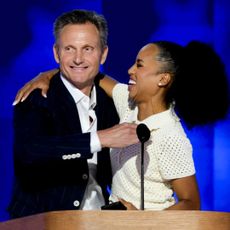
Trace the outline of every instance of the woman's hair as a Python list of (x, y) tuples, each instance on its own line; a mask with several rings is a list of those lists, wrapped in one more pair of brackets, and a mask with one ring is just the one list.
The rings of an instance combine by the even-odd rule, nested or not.
[(191, 128), (196, 125), (201, 125), (214, 122), (225, 117), (228, 111), (229, 102), (228, 87), (228, 83), (224, 65), (219, 57), (209, 45), (201, 42), (195, 41), (190, 42), (187, 46), (183, 47), (173, 42), (160, 41), (152, 43), (158, 47), (159, 51), (158, 55), (156, 57), (157, 61), (162, 63), (161, 73), (170, 73), (172, 77), (173, 81), (166, 94), (166, 101), (168, 104), (175, 101), (175, 109), (180, 117), (184, 120), (188, 127)]
[(100, 35), (100, 39), (101, 47), (102, 49), (106, 47), (107, 45), (108, 29), (107, 22), (103, 15), (97, 14), (97, 13), (93, 11), (83, 10), (71, 10), (73, 11), (66, 12), (61, 15), (55, 20), (53, 28), (54, 38), (55, 36), (56, 41), (58, 40), (61, 30), (67, 25), (83, 24), (90, 23), (94, 25), (95, 25), (98, 30)]

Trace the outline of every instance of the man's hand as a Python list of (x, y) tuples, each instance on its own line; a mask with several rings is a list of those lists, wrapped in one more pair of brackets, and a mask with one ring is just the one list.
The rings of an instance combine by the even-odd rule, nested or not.
[(110, 128), (103, 130), (97, 131), (98, 136), (100, 140), (102, 147), (116, 148), (120, 148), (125, 147), (130, 145), (135, 144), (139, 142), (138, 138), (136, 134), (136, 129), (137, 125), (136, 124), (124, 123), (122, 124), (116, 125)]
[(53, 70), (48, 71), (38, 74), (37, 76), (27, 83), (18, 91), (14, 101), (13, 104), (14, 105), (18, 104), (19, 102), (23, 102), (29, 95), (33, 90), (38, 88), (41, 89), (42, 96), (46, 97), (47, 92), (49, 88), (50, 80), (53, 76), (53, 75), (57, 73), (58, 71), (57, 69), (53, 69)]

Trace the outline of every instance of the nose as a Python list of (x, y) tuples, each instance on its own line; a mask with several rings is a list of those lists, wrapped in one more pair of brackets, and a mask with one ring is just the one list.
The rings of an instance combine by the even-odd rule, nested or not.
[(133, 65), (129, 68), (128, 73), (130, 75), (134, 74), (134, 65)]
[(75, 64), (79, 65), (79, 64), (83, 63), (84, 59), (83, 53), (80, 51), (76, 51), (74, 56), (74, 60), (73, 60)]

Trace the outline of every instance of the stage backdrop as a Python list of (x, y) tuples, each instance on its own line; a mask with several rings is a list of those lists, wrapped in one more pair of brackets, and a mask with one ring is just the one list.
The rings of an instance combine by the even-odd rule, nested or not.
[[(30, 0), (12, 1), (0, 2), (1, 9), (0, 13), (1, 29), (0, 42), (1, 46), (0, 59), (0, 163), (0, 220), (6, 220), (8, 216), (5, 210), (9, 201), (12, 187), (13, 177), (12, 146), (12, 102), (17, 91), (22, 85), (41, 71), (56, 67), (52, 53), (53, 38), (52, 33), (52, 25), (55, 18), (62, 12), (77, 8), (94, 10), (105, 15), (109, 24), (109, 55), (106, 63), (103, 68), (105, 72), (123, 82), (128, 80), (127, 70), (134, 61), (138, 50), (145, 44), (153, 40), (169, 40), (177, 42), (183, 45), (192, 40), (199, 40), (211, 44), (225, 62), (228, 74), (230, 73), (230, 2), (226, 0), (147, 0), (143, 1), (99, 0)], [(194, 156), (202, 202), (202, 210), (225, 211), (230, 211), (230, 201), (229, 197), (230, 189), (230, 143), (228, 133), (230, 129), (230, 119), (225, 120), (213, 126), (198, 127), (188, 133), (194, 147)]]

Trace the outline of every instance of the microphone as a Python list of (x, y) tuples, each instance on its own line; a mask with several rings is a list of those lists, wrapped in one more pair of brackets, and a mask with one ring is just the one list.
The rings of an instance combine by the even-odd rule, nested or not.
[(141, 143), (143, 143), (149, 140), (150, 136), (150, 131), (146, 125), (142, 123), (138, 125), (136, 129), (136, 131), (138, 138), (139, 139)]
[(141, 143), (141, 210), (144, 210), (144, 143), (149, 140), (150, 136), (150, 131), (146, 125), (142, 123), (137, 126), (136, 131), (138, 138)]

